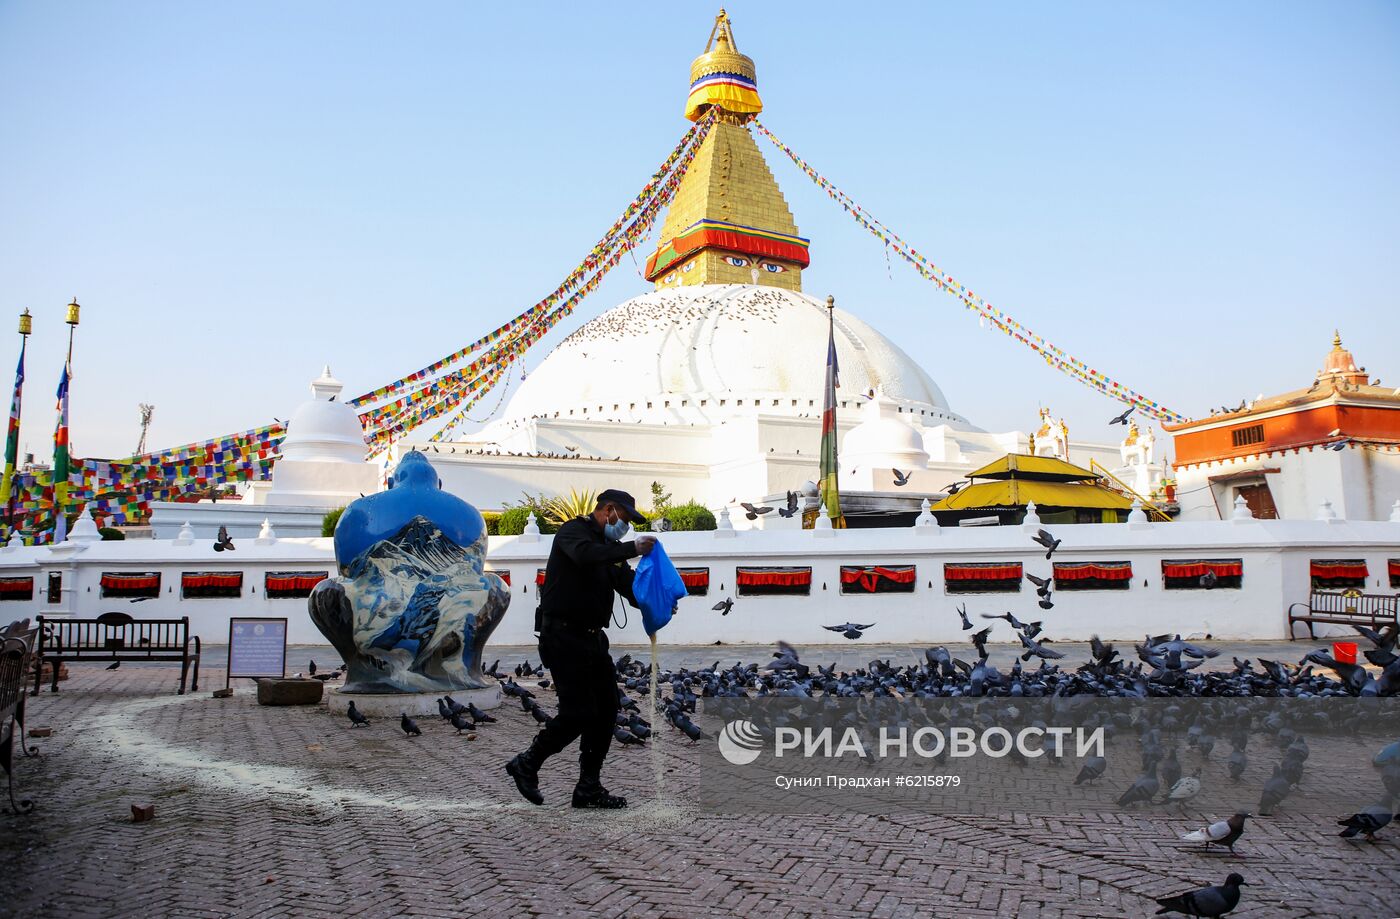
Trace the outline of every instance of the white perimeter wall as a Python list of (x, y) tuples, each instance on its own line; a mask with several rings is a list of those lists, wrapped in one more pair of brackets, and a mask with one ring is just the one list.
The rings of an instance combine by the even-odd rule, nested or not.
[[(874, 641), (925, 644), (965, 641), (954, 607), (965, 601), (971, 614), (1011, 611), (1023, 619), (1044, 619), (1049, 637), (1083, 641), (1093, 634), (1120, 641), (1166, 632), (1209, 633), (1221, 640), (1284, 639), (1288, 604), (1307, 600), (1311, 559), (1361, 558), (1370, 571), (1367, 592), (1391, 594), (1386, 561), (1400, 557), (1400, 523), (1364, 521), (1247, 521), (1062, 526), (1055, 531), (1063, 542), (1056, 561), (1132, 561), (1134, 576), (1129, 591), (1058, 591), (1054, 610), (1041, 611), (1028, 584), (1017, 594), (950, 595), (944, 590), (943, 563), (1022, 562), (1029, 573), (1048, 574), (1051, 567), (1023, 527), (941, 528), (830, 531), (770, 530), (665, 534), (666, 549), (678, 566), (710, 568), (710, 594), (681, 600), (679, 615), (660, 637), (671, 644), (770, 643), (781, 638), (798, 645), (841, 640), (821, 626), (851, 621), (877, 624), (867, 635)], [(22, 547), (0, 549), (0, 577), (33, 576), (35, 600), (0, 602), (0, 623), (35, 614), (93, 616), (113, 609), (148, 618), (187, 617), (206, 642), (223, 643), (229, 616), (287, 616), (291, 643), (325, 643), (307, 616), (304, 599), (268, 600), (262, 590), (267, 571), (335, 569), (330, 539), (300, 538), (259, 545), (244, 538), (233, 552), (215, 553), (208, 538), (183, 547), (164, 539), (65, 544), (57, 549)], [(536, 570), (545, 566), (551, 538), (491, 537), (489, 565), (511, 573), (513, 605), (491, 640), (497, 644), (531, 644)], [(1168, 592), (1162, 588), (1162, 559), (1242, 558), (1243, 588)], [(738, 565), (813, 567), (811, 596), (738, 597), (734, 590), (734, 570)], [(916, 591), (911, 594), (841, 594), (838, 573), (842, 565), (917, 565)], [(243, 593), (240, 599), (181, 599), (182, 572), (243, 571)], [(100, 596), (102, 572), (162, 572), (161, 597), (138, 603)], [(645, 643), (638, 613), (631, 609), (627, 628), (612, 630), (615, 643)], [(47, 574), (60, 571), (64, 589), (58, 604), (45, 603)], [(724, 617), (710, 608), (725, 596), (735, 596), (733, 612)], [(1008, 627), (997, 624), (994, 641), (1014, 638)]]

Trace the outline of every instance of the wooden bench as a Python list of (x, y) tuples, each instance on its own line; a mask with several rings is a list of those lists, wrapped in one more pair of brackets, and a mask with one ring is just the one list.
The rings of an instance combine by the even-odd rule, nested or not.
[(18, 814), (28, 813), (34, 808), (33, 802), (27, 799), (16, 801), (14, 790), (14, 751), (16, 744), (26, 756), (37, 755), (37, 748), (26, 747), (24, 741), (25, 697), (25, 681), (26, 671), (34, 645), (36, 630), (29, 627), (28, 620), (22, 620), (0, 631), (0, 765), (6, 773), (9, 800), (12, 810)]
[(181, 661), (179, 693), (184, 695), (187, 677), (193, 664), (192, 690), (197, 692), (201, 643), (199, 637), (190, 634), (188, 617), (166, 620), (138, 620), (123, 612), (107, 612), (95, 619), (47, 618), (37, 615), (38, 639), (33, 695), (39, 695), (42, 679), (42, 669), (45, 662), (54, 663), (50, 692), (58, 692), (58, 663), (62, 661)]
[(1298, 602), (1290, 605), (1288, 612), (1290, 639), (1294, 639), (1293, 626), (1295, 622), (1307, 623), (1310, 638), (1315, 638), (1314, 625), (1320, 623), (1346, 625), (1362, 625), (1374, 629), (1400, 622), (1400, 595), (1386, 595), (1364, 594), (1352, 591), (1344, 592), (1327, 592), (1313, 591), (1307, 603)]

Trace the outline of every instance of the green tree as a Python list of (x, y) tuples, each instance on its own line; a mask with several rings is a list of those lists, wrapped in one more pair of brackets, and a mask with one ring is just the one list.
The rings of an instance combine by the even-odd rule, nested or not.
[(662, 516), (669, 522), (673, 531), (712, 531), (717, 529), (717, 522), (713, 513), (703, 505), (691, 499), (684, 504), (669, 507)]
[(522, 535), (530, 515), (533, 511), (542, 534), (551, 534), (557, 531), (558, 526), (540, 514), (539, 510), (528, 505), (521, 505), (508, 508), (502, 511), (497, 521), (497, 533), (502, 536), (515, 535)]
[(324, 515), (321, 525), (321, 535), (324, 537), (332, 537), (339, 520), (346, 508), (343, 506), (332, 509)]

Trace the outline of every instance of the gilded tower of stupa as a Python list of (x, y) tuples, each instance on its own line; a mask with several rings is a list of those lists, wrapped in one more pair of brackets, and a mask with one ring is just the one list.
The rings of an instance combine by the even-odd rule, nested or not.
[(716, 121), (683, 178), (665, 219), (656, 252), (647, 260), (646, 277), (660, 289), (707, 284), (757, 284), (801, 291), (801, 269), (808, 265), (808, 240), (800, 236), (787, 203), (746, 125), (762, 110), (753, 60), (738, 51), (727, 14), (721, 9), (703, 53), (691, 64), (691, 87), (684, 114), (695, 122), (716, 108)]

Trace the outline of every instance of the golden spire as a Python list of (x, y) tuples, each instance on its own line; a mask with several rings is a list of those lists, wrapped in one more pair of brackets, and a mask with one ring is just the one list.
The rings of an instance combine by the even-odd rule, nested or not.
[(691, 87), (685, 113), (688, 120), (697, 121), (713, 106), (722, 109), (724, 119), (743, 124), (762, 111), (762, 104), (757, 91), (755, 66), (751, 58), (738, 52), (727, 13), (721, 9), (716, 19), (703, 53), (692, 62), (690, 73)]
[(1333, 350), (1342, 350), (1342, 341), (1338, 329), (1334, 329)]
[(808, 263), (808, 241), (800, 236), (786, 202), (746, 125), (762, 108), (755, 85), (753, 60), (737, 52), (728, 15), (721, 9), (704, 51), (691, 65), (691, 90), (686, 110), (687, 117), (698, 121), (712, 106), (720, 113), (692, 161), (669, 207), (656, 252), (648, 259), (645, 276), (661, 289), (702, 284), (755, 284), (801, 290), (800, 272)]

